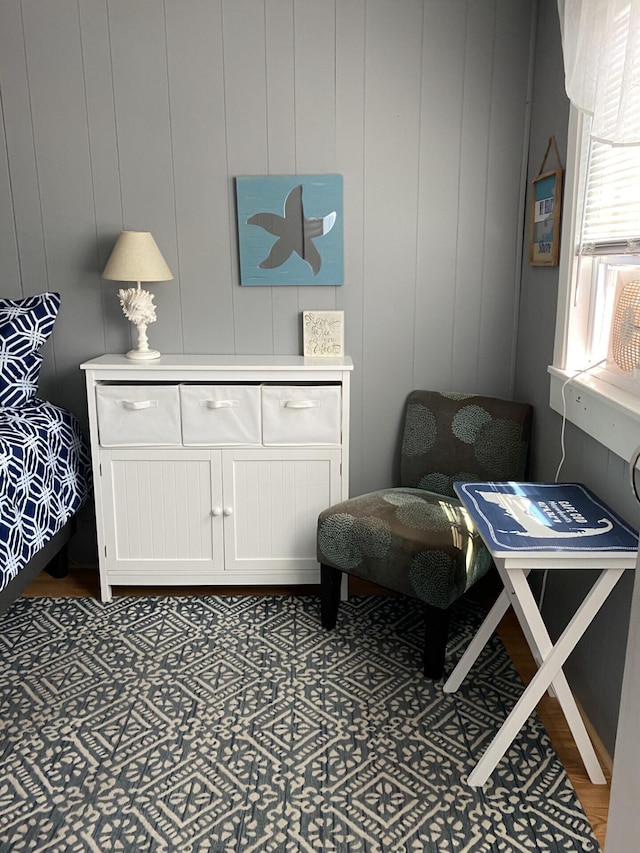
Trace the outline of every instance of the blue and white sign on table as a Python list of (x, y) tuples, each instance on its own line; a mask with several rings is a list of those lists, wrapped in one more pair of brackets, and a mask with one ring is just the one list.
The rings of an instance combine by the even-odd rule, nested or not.
[(490, 551), (496, 556), (505, 556), (513, 552), (558, 551), (635, 552), (638, 548), (638, 536), (635, 530), (603, 503), (584, 485), (577, 483), (552, 483), (490, 482), (474, 483), (456, 482), (453, 487), (464, 502), (473, 506), (474, 521)]

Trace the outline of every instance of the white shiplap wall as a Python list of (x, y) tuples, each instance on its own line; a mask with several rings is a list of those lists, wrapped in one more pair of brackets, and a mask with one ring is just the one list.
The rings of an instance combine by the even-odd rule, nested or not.
[[(51, 288), (62, 292), (63, 304), (43, 374), (43, 391), (84, 417), (84, 393), (78, 363), (94, 355), (129, 348), (130, 332), (116, 299), (117, 283), (101, 283), (100, 271), (121, 228), (152, 230), (177, 280), (153, 285), (160, 319), (149, 330), (152, 343), (164, 352), (299, 353), (302, 308), (345, 309), (347, 349), (355, 361), (352, 408), (352, 492), (390, 483), (401, 410), (407, 392), (416, 386), (510, 394), (513, 368), (512, 335), (518, 285), (516, 254), (520, 224), (521, 163), (525, 128), (531, 3), (527, 0), (75, 0), (2, 0), (0, 7), (0, 273), (3, 295), (14, 297)], [(233, 177), (237, 175), (338, 172), (344, 176), (345, 280), (344, 287), (239, 287)]]

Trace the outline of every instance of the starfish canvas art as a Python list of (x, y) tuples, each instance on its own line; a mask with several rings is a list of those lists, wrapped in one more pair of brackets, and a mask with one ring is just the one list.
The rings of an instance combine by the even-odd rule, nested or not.
[(343, 278), (342, 175), (296, 175), (259, 177), (245, 176), (236, 178), (241, 285), (342, 285)]

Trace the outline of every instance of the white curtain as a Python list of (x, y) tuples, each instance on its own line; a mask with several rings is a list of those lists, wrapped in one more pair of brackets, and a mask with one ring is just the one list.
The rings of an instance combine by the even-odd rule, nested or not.
[(640, 145), (640, 0), (558, 0), (564, 58), (566, 91), (573, 104), (593, 117), (591, 134), (594, 139), (616, 145)]

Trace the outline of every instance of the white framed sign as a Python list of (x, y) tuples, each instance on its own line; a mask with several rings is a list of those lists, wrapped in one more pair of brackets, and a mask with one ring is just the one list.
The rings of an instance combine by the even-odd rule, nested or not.
[(336, 310), (307, 310), (302, 312), (303, 338), (303, 356), (308, 357), (342, 357), (344, 353), (344, 312)]

